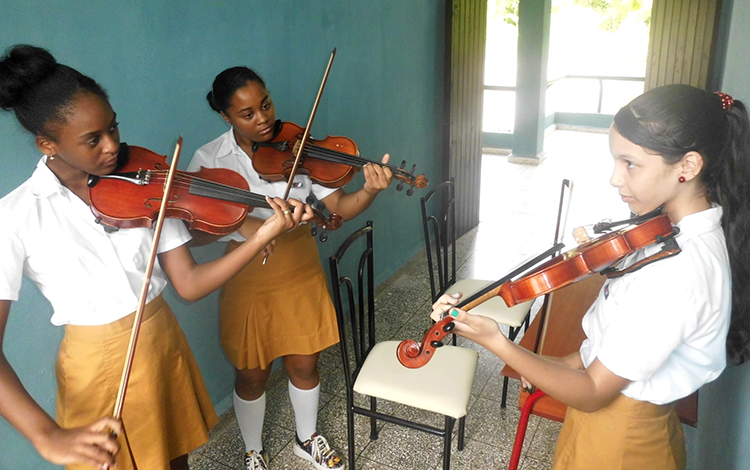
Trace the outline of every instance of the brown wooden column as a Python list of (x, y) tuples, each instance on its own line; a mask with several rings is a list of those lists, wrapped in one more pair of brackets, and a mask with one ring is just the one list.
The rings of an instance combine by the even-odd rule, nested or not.
[(706, 89), (711, 85), (710, 80), (713, 66), (721, 8), (721, 0), (653, 0), (648, 57), (645, 80), (645, 91), (661, 85), (677, 83), (687, 84)]
[(456, 203), (456, 224), (458, 237), (479, 224), (479, 208), (481, 160), (482, 115), (484, 76), (484, 62), (486, 34), (487, 0), (447, 0), (448, 14), (446, 19), (448, 23), (446, 68), (446, 91), (450, 91), (448, 102), (449, 127), (446, 138), (446, 146), (449, 154), (448, 177), (455, 177)]

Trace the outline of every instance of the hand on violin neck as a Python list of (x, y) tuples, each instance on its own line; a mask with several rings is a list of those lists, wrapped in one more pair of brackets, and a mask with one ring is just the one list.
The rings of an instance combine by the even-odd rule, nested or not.
[(457, 304), (463, 295), (461, 292), (455, 292), (457, 293), (444, 294), (432, 305), (433, 311), (430, 316), (433, 320), (437, 322), (443, 319), (445, 315), (449, 313), (452, 308)]
[[(368, 163), (363, 166), (363, 171), (365, 179), (363, 190), (374, 197), (383, 190), (388, 188), (393, 178), (393, 173), (389, 167), (370, 163)], [(381, 162), (385, 165), (389, 162), (390, 158), (389, 154), (385, 154)]]
[(292, 198), (286, 201), (280, 198), (275, 198), (265, 197), (269, 205), (274, 211), (274, 214), (263, 223), (255, 233), (253, 237), (260, 243), (267, 245), (278, 236), (298, 226), (300, 222), (307, 221), (313, 218), (314, 214), (312, 208), (307, 204)]

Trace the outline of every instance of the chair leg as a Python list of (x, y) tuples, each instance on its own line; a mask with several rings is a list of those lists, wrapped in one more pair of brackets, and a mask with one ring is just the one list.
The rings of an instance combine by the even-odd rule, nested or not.
[(351, 470), (355, 470), (355, 447), (354, 414), (351, 405), (347, 411), (347, 428), (348, 434), (347, 438), (348, 442), (348, 468)]
[(458, 441), (457, 448), (459, 451), (463, 451), (464, 447), (465, 428), (465, 424), (466, 416), (460, 418), (459, 422), (458, 435)]
[(455, 421), (455, 418), (447, 416), (445, 418), (444, 440), (443, 459), (443, 470), (449, 470), (450, 466), (450, 460), (451, 444), (452, 432)]
[(503, 384), (501, 402), (501, 407), (502, 409), (506, 408), (507, 391), (508, 389), (509, 379), (506, 375), (503, 380)]
[[(378, 439), (377, 421), (375, 417), (370, 417), (370, 424), (371, 429), (370, 440), (372, 441)], [(370, 397), (370, 408), (373, 412), (377, 412), (377, 399), (374, 397)]]

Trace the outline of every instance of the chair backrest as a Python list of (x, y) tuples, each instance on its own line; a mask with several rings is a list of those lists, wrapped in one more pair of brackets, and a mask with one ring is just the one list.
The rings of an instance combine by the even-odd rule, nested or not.
[(420, 199), (428, 268), (429, 273), (432, 301), (434, 302), (443, 294), (448, 287), (456, 282), (456, 237), (455, 194), (454, 179), (452, 178), (448, 181), (442, 182), (437, 185), (425, 196)]
[[(337, 315), (341, 351), (344, 367), (347, 390), (352, 390), (354, 380), (371, 349), (375, 345), (374, 264), (374, 227), (372, 221), (367, 221), (365, 226), (352, 233), (329, 259), (330, 272), (333, 301)], [(345, 258), (346, 253), (351, 248), (353, 254)], [(364, 243), (355, 243), (364, 236)], [(345, 274), (344, 271), (355, 274), (353, 277)], [(353, 248), (363, 246), (362, 250), (357, 251)], [(353, 353), (353, 364), (351, 359), (350, 346)]]

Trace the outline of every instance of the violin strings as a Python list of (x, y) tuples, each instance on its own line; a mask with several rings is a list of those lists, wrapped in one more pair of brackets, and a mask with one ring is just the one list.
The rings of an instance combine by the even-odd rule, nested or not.
[[(174, 184), (176, 187), (189, 190), (191, 186), (207, 190), (215, 195), (210, 197), (238, 202), (243, 202), (257, 207), (270, 208), (264, 197), (250, 191), (239, 188), (233, 186), (183, 174), (176, 174)], [(162, 170), (152, 170), (152, 174), (151, 183), (164, 182), (166, 175), (166, 171)]]
[(348, 154), (323, 147), (314, 145), (308, 145), (307, 150), (308, 154), (312, 157), (336, 163), (340, 163), (347, 164), (351, 166), (361, 167), (368, 163), (374, 163), (386, 166), (395, 172), (400, 174), (406, 178), (414, 180), (415, 176), (403, 169), (394, 166), (390, 164), (385, 164), (374, 162), (364, 158)]

